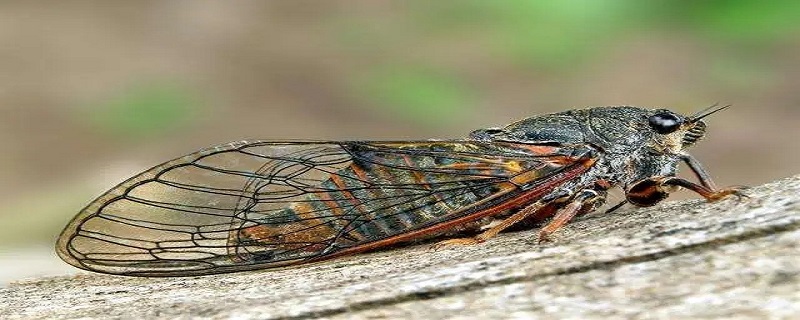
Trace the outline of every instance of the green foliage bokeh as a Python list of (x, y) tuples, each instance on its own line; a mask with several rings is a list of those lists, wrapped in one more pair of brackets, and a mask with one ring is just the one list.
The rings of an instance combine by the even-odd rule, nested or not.
[[(459, 70), (440, 66), (435, 75), (431, 74), (429, 62), (410, 59), (420, 34), (428, 38), (427, 42), (446, 41), (451, 38), (467, 37), (473, 42), (485, 44), (499, 61), (533, 73), (567, 74), (576, 66), (623, 44), (624, 39), (647, 37), (652, 33), (685, 34), (709, 45), (728, 58), (710, 68), (715, 80), (732, 81), (744, 86), (754, 71), (752, 65), (769, 66), (758, 53), (800, 36), (800, 2), (788, 0), (766, 1), (735, 0), (687, 1), (656, 0), (650, 1), (624, 0), (556, 0), (540, 1), (509, 0), (421, 1), (406, 2), (411, 19), (385, 22), (386, 27), (373, 30), (359, 29), (358, 20), (340, 36), (351, 47), (360, 48), (369, 53), (384, 55), (379, 59), (373, 59), (375, 70), (366, 82), (355, 82), (355, 93), (369, 100), (376, 111), (402, 115), (409, 119), (423, 122), (452, 123), (454, 114), (467, 111), (481, 98), (480, 91), (470, 90), (458, 80)], [(382, 66), (403, 60), (402, 72)], [(376, 48), (353, 46), (356, 41), (381, 44)], [(718, 66), (725, 64), (725, 72), (719, 72)], [(769, 70), (757, 71), (768, 76)]]

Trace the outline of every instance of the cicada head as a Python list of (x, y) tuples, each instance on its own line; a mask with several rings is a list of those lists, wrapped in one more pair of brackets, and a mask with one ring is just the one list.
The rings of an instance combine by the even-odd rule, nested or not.
[(665, 109), (658, 109), (651, 112), (647, 119), (650, 131), (650, 141), (644, 145), (659, 154), (677, 154), (693, 145), (705, 136), (706, 128), (706, 124), (702, 120), (695, 117), (687, 117)]

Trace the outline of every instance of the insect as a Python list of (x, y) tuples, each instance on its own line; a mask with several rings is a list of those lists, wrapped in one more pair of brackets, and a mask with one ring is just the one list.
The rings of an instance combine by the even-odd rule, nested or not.
[[(504, 127), (475, 130), (464, 140), (426, 141), (240, 141), (205, 149), (154, 167), (114, 187), (84, 208), (66, 227), (57, 242), (57, 252), (63, 260), (79, 268), (105, 273), (134, 276), (189, 276), (279, 267), (318, 261), (424, 238), (461, 235), (472, 231), (476, 236), (443, 240), (442, 245), (472, 244), (482, 242), (513, 226), (528, 223), (545, 223), (538, 233), (542, 241), (574, 217), (594, 210), (603, 204), (608, 190), (618, 186), (626, 192), (626, 202), (638, 206), (653, 206), (678, 188), (690, 189), (711, 202), (729, 195), (742, 195), (742, 187), (717, 188), (699, 162), (684, 151), (706, 135), (704, 117), (726, 108), (713, 106), (688, 117), (663, 109), (650, 110), (636, 107), (618, 106), (589, 108), (529, 117)], [(683, 161), (697, 176), (699, 183), (676, 177), (677, 165)]]

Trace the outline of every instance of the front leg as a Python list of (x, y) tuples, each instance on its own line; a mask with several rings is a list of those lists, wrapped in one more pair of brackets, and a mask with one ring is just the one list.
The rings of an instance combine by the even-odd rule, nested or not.
[(669, 193), (673, 192), (681, 187), (694, 191), (712, 203), (729, 195), (735, 195), (741, 197), (746, 197), (743, 191), (747, 187), (739, 186), (734, 186), (715, 190), (705, 185), (697, 184), (682, 178), (674, 177), (657, 176), (638, 181), (633, 184), (626, 192), (627, 201), (638, 206), (651, 206), (668, 197)]

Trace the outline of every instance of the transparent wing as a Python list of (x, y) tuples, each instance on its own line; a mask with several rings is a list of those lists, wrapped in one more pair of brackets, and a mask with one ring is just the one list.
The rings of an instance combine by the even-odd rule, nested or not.
[(184, 276), (276, 267), (322, 259), (342, 252), (370, 248), (393, 239), (402, 240), (406, 235), (444, 229), (455, 221), (459, 223), (488, 214), (487, 210), (529, 189), (547, 182), (549, 178), (567, 170), (586, 170), (578, 161), (588, 157), (587, 149), (545, 146), (487, 143), (471, 141), (409, 142), (290, 142), (244, 141), (213, 147), (161, 164), (122, 183), (89, 204), (66, 226), (57, 243), (57, 252), (66, 262), (83, 269), (115, 274), (150, 276)]

